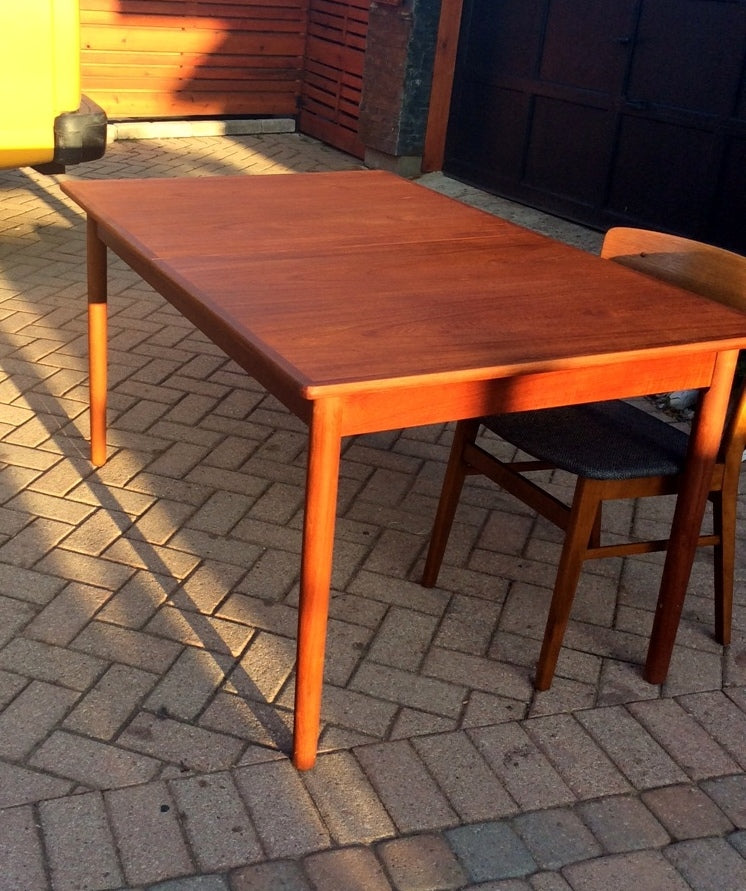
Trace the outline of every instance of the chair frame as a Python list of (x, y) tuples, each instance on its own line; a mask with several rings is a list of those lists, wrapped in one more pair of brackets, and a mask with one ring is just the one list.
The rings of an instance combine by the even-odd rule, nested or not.
[[(601, 544), (602, 507), (605, 501), (677, 494), (680, 476), (654, 476), (615, 480), (600, 480), (578, 476), (572, 500), (569, 506), (524, 475), (536, 471), (558, 469), (552, 464), (539, 460), (501, 461), (476, 442), (482, 419), (468, 419), (457, 423), (422, 578), (423, 586), (435, 586), (466, 476), (476, 474), (484, 475), (565, 532), (564, 540), (534, 683), (539, 691), (550, 688), (584, 561), (591, 559), (625, 556), (667, 550), (668, 539)], [(646, 230), (621, 227), (608, 230), (600, 256), (678, 285), (746, 312), (746, 257), (689, 239)], [(746, 438), (746, 381), (734, 385), (730, 411), (710, 485), (709, 498), (713, 505), (713, 533), (699, 535), (698, 547), (714, 546), (715, 637), (723, 646), (730, 643), (735, 564), (736, 514), (739, 481)]]

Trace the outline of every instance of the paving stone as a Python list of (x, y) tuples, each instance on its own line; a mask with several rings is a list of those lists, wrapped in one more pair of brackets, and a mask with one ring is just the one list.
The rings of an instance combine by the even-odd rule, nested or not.
[(541, 751), (535, 745), (522, 727), (515, 723), (508, 723), (471, 730), (470, 735), (479, 751), (522, 810), (530, 810), (574, 803), (575, 796)]
[(448, 595), (444, 592), (434, 588), (426, 589), (418, 584), (397, 580), (397, 585), (392, 585), (390, 578), (363, 570), (358, 573), (346, 590), (351, 594), (362, 597), (367, 597), (384, 603), (397, 604), (404, 602), (412, 609), (438, 616), (442, 615), (448, 604)]
[(46, 799), (65, 795), (70, 793), (74, 785), (71, 781), (62, 779), (58, 776), (51, 776), (38, 771), (0, 761), (0, 808), (7, 808), (22, 804), (31, 803)]
[(501, 603), (486, 601), (481, 598), (455, 594), (439, 627), (435, 643), (442, 648), (456, 650), (478, 656), (484, 655), (490, 643), (500, 613)]
[(81, 697), (76, 705), (63, 721), (63, 728), (103, 740), (111, 740), (128, 720), (158, 679), (157, 675), (128, 666), (113, 664), (90, 691)]
[(571, 888), (559, 872), (541, 872), (531, 876), (529, 880), (529, 885), (532, 891), (571, 891)]
[(202, 776), (172, 781), (169, 786), (179, 811), (179, 815), (200, 872), (224, 872), (232, 868), (263, 859), (263, 854), (259, 840), (239, 793), (229, 773), (224, 771)]
[(477, 883), (525, 876), (537, 870), (537, 866), (525, 844), (507, 823), (503, 821), (460, 826), (447, 831), (445, 835), (470, 880)]
[(580, 722), (614, 762), (636, 789), (644, 789), (668, 784), (684, 782), (686, 778), (685, 774), (654, 739), (623, 707), (618, 706), (581, 712), (577, 716)]
[(53, 573), (47, 574), (17, 566), (0, 564), (0, 591), (14, 598), (37, 604), (47, 604), (65, 585), (65, 580)]
[(304, 783), (309, 791), (336, 845), (367, 844), (396, 834), (395, 827), (373, 788), (352, 754), (347, 751), (320, 755), (313, 769), (303, 775)]
[(225, 688), (227, 692), (237, 693), (250, 699), (273, 702), (288, 679), (295, 665), (296, 645), (294, 640), (261, 631), (252, 637), (250, 645), (239, 663), (231, 673)]
[(606, 754), (572, 715), (554, 715), (541, 718), (532, 718), (523, 725), (529, 736), (541, 746), (547, 757), (559, 772), (565, 782), (581, 800), (631, 791), (631, 786)]
[(719, 744), (712, 739), (702, 726), (673, 699), (665, 699), (660, 701), (631, 703), (628, 707), (630, 711), (656, 739), (686, 772), (694, 780), (736, 772), (739, 766)]
[(262, 763), (234, 770), (234, 780), (247, 806), (260, 837), (262, 845), (270, 859), (298, 857), (330, 846), (330, 839), (311, 797), (304, 787), (300, 778), (290, 762), (284, 760)]
[(297, 609), (287, 604), (262, 601), (258, 598), (234, 593), (217, 609), (216, 616), (289, 638), (293, 638), (297, 629), (298, 614)]
[(293, 714), (291, 709), (286, 710), (273, 706), (246, 700), (240, 696), (219, 692), (200, 718), (199, 726), (222, 733), (239, 737), (274, 751), (289, 751), (292, 745)]
[(0, 715), (0, 756), (15, 761), (22, 760), (41, 741), (52, 731), (78, 699), (78, 693), (69, 689), (39, 681), (32, 681)]
[(411, 832), (434, 829), (459, 823), (457, 816), (415, 752), (407, 741), (399, 741), (386, 744), (363, 746), (354, 752), (375, 790), (400, 832)]
[(460, 725), (458, 720), (413, 709), (404, 708), (399, 711), (389, 735), (389, 739), (404, 739), (418, 737), (436, 733), (446, 733), (454, 730)]
[(64, 646), (70, 643), (100, 609), (112, 595), (110, 591), (100, 588), (73, 583), (60, 592), (25, 628), (24, 635), (37, 639), (49, 644)]
[(49, 554), (74, 529), (69, 524), (43, 518), (38, 518), (17, 533), (5, 544), (0, 546), (0, 560), (27, 569), (36, 568), (36, 564)]
[(729, 843), (746, 859), (746, 831), (740, 829), (739, 831), (732, 833), (728, 838)]
[(539, 867), (548, 870), (557, 870), (570, 863), (593, 858), (603, 852), (593, 836), (574, 812), (567, 808), (556, 808), (548, 810), (519, 815), (512, 820), (512, 825), (526, 844)]
[(27, 679), (10, 672), (0, 670), (0, 709), (5, 708), (18, 694), (29, 683)]
[(746, 775), (741, 773), (732, 776), (719, 778), (702, 783), (701, 788), (720, 808), (737, 828), (742, 829), (746, 828)]
[(0, 666), (32, 678), (62, 685), (81, 692), (87, 689), (97, 678), (107, 665), (103, 660), (64, 648), (22, 638), (17, 636), (0, 651)]
[(210, 561), (206, 561), (198, 567), (194, 573), (169, 595), (169, 603), (184, 610), (207, 613), (212, 613), (239, 583), (246, 571), (241, 567)]
[(642, 851), (613, 855), (567, 866), (564, 870), (564, 874), (574, 891), (627, 891), (631, 888), (649, 889), (657, 891), (691, 891), (690, 886), (667, 860), (657, 851)]
[(307, 856), (303, 862), (303, 866), (315, 891), (391, 891), (392, 887), (379, 863), (370, 849), (362, 847), (353, 847), (330, 850)]
[(130, 527), (131, 521), (126, 513), (109, 508), (97, 510), (83, 522), (77, 525), (74, 530), (65, 539), (64, 547), (69, 550), (93, 556), (99, 556)]
[(289, 860), (277, 860), (246, 867), (232, 872), (229, 878), (230, 887), (231, 891), (314, 891), (296, 862)]
[(100, 621), (133, 629), (141, 629), (166, 599), (177, 584), (175, 580), (165, 575), (153, 572), (145, 572), (139, 571), (103, 606), (97, 616)]
[(357, 691), (383, 699), (394, 701), (410, 707), (454, 718), (460, 714), (466, 693), (465, 687), (401, 670), (388, 666), (380, 665), (365, 660), (355, 674), (350, 686)]
[(443, 891), (462, 887), (466, 876), (454, 853), (453, 849), (441, 835), (419, 835), (409, 838), (397, 839), (379, 844), (377, 851), (392, 878), (397, 891)]
[(61, 776), (69, 778), (91, 788), (105, 789), (120, 786), (134, 785), (152, 779), (159, 766), (157, 760), (112, 745), (58, 730), (39, 746), (28, 762), (30, 766)]
[(665, 854), (695, 891), (719, 891), (740, 889), (746, 887), (746, 860), (723, 838), (707, 838), (680, 842), (665, 849)]
[(682, 696), (678, 700), (682, 707), (698, 721), (713, 738), (719, 744), (737, 761), (742, 768), (746, 768), (746, 714), (724, 693), (720, 691)]
[(461, 721), (462, 728), (480, 727), (488, 725), (523, 719), (529, 711), (528, 703), (505, 697), (499, 697), (476, 690), (471, 690)]
[(103, 799), (100, 793), (86, 793), (43, 802), (39, 806), (40, 819), (49, 861), (52, 885), (56, 891), (78, 891), (83, 888), (114, 889), (121, 887), (124, 881), (118, 858), (115, 844), (109, 828)]
[(72, 648), (102, 658), (150, 671), (166, 671), (182, 651), (182, 647), (172, 641), (161, 639), (146, 633), (94, 620), (71, 642)]
[[(264, 552), (251, 567), (246, 574), (242, 582), (234, 586), (237, 591), (247, 594), (253, 592), (258, 596), (265, 600), (279, 601), (285, 598), (297, 580), (299, 572), (299, 565), (289, 560), (287, 554), (278, 550), (271, 549)], [(353, 619), (362, 624), (359, 615), (354, 614), (350, 617), (341, 614), (332, 607), (329, 615), (343, 619)]]
[(52, 554), (48, 554), (33, 567), (39, 572), (57, 576), (67, 581), (76, 581), (88, 585), (114, 591), (120, 588), (137, 571), (132, 566), (103, 557), (90, 556), (58, 548)]
[(404, 670), (416, 670), (427, 651), (438, 624), (437, 617), (398, 607), (391, 606), (368, 653), (368, 657), (373, 661)]
[(120, 734), (118, 741), (121, 745), (138, 752), (170, 762), (183, 770), (206, 771), (225, 769), (236, 763), (243, 748), (243, 743), (232, 736), (215, 732), (170, 718), (165, 715), (155, 715), (141, 711)]
[(16, 600), (9, 597), (0, 597), (0, 633), (0, 646), (7, 643), (27, 625), (34, 616), (34, 609), (31, 605), (20, 600)]
[(218, 875), (213, 875), (209, 876), (195, 876), (170, 880), (149, 886), (148, 891), (230, 891), (227, 877)]
[[(346, 728), (380, 739), (385, 737), (397, 712), (397, 705), (362, 693), (325, 684), (323, 688), (322, 703), (322, 720)], [(293, 703), (289, 690), (278, 701), (289, 709)]]
[(529, 881), (521, 879), (506, 879), (508, 880), (473, 884), (464, 887), (464, 891), (532, 891), (532, 886)]
[(733, 830), (733, 825), (720, 808), (703, 792), (699, 788), (688, 785), (680, 785), (653, 790), (643, 793), (642, 800), (664, 826), (675, 841), (725, 834)]
[(619, 853), (650, 848), (658, 848), (668, 843), (671, 839), (665, 829), (636, 796), (618, 796), (580, 803), (577, 807), (578, 812), (606, 851), (610, 853)]
[(433, 647), (429, 652), (423, 667), (423, 673), (442, 680), (521, 701), (527, 700), (532, 693), (532, 689), (528, 671), (517, 669), (516, 667), (484, 658)]
[(480, 822), (513, 814), (518, 810), (516, 804), (466, 734), (460, 732), (436, 735), (413, 740), (412, 744), (463, 822)]
[(192, 647), (186, 647), (161, 679), (145, 701), (144, 707), (152, 711), (186, 721), (193, 721), (223, 682), (228, 672), (233, 666), (233, 660), (229, 656), (213, 653)]
[(110, 821), (123, 865), (126, 881), (133, 884), (153, 883), (178, 876), (194, 874), (195, 870), (181, 832), (176, 808), (165, 783), (155, 782), (124, 789), (113, 789), (105, 794)]
[(2, 863), (3, 881), (8, 891), (23, 891), (46, 888), (47, 884), (44, 853), (36, 824), (34, 810), (29, 806), (0, 809), (0, 863)]
[(236, 657), (241, 655), (254, 634), (253, 630), (244, 625), (190, 611), (163, 606), (148, 623), (144, 630), (158, 637), (166, 637), (186, 646), (203, 648), (215, 654), (229, 654)]

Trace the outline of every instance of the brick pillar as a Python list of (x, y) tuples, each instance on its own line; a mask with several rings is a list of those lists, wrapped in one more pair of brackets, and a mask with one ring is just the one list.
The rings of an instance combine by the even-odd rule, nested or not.
[(404, 175), (416, 175), (420, 173), (427, 118), (441, 0), (373, 0), (370, 10), (364, 66), (362, 96), (358, 126), (359, 135), (365, 146), (365, 161), (368, 166), (393, 170)]

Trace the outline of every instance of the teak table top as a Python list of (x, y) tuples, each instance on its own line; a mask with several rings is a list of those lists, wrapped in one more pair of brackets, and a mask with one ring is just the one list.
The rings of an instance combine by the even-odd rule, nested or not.
[(208, 315), (203, 331), (230, 339), (233, 358), (246, 361), (252, 349), (271, 357), (307, 399), (363, 386), (390, 386), (399, 380), (426, 385), (434, 375), (478, 379), (540, 368), (574, 366), (649, 349), (674, 351), (700, 341), (723, 342), (742, 333), (740, 315), (650, 279), (641, 287), (639, 275), (459, 203), (385, 173), (366, 171), (325, 174), (76, 183), (63, 188), (99, 221), (102, 237), (126, 241), (128, 250), (172, 282), (170, 298), (185, 315)]
[[(701, 482), (711, 465), (725, 410), (722, 392), (739, 348), (746, 347), (746, 315), (506, 222), (388, 173), (356, 172), (156, 180), (68, 181), (61, 188), (87, 212), (91, 354), (92, 434), (94, 455), (104, 455), (106, 248), (110, 248), (311, 427), (302, 568), (294, 762), (301, 768), (313, 764), (317, 739), (340, 442), (343, 435), (452, 420), (494, 412), (698, 387), (720, 392), (703, 402), (704, 423), (696, 434), (690, 486), (684, 486), (681, 526), (700, 522), (704, 505)], [(694, 551), (690, 533), (673, 531), (671, 550), (680, 567), (662, 583), (661, 601), (672, 602), (665, 642), (651, 640), (647, 675), (659, 682), (665, 675)]]

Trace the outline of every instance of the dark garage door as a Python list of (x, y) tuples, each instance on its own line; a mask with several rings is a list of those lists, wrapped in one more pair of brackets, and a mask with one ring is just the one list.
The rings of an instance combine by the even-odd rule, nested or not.
[(465, 0), (444, 167), (449, 174), (504, 196), (601, 228), (621, 224), (661, 228), (746, 252), (746, 0)]

